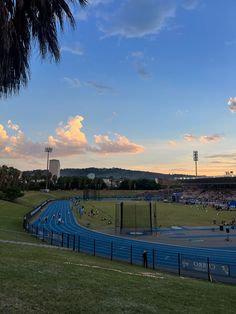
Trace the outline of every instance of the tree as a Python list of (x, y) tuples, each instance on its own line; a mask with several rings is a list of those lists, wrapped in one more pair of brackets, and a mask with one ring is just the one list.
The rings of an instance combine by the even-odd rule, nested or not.
[(18, 198), (24, 196), (24, 193), (21, 192), (20, 188), (16, 187), (11, 187), (7, 188), (0, 193), (0, 198), (7, 201), (13, 201)]
[(29, 62), (32, 42), (34, 41), (38, 43), (40, 55), (43, 59), (49, 54), (57, 63), (60, 58), (60, 52), (57, 34), (57, 24), (63, 32), (64, 20), (66, 17), (73, 28), (76, 24), (68, 3), (80, 3), (83, 7), (87, 2), (87, 0), (0, 0), (0, 88), (0, 97), (10, 95), (19, 91), (22, 86), (26, 86), (28, 82), (30, 74)]

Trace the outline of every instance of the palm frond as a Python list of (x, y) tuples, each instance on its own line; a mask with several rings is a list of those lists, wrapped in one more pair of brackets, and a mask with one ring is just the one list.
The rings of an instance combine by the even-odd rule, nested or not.
[(73, 28), (75, 25), (75, 21), (68, 3), (79, 3), (82, 7), (89, 2), (85, 0), (0, 0), (0, 88), (0, 97), (8, 96), (19, 91), (22, 86), (26, 86), (30, 77), (29, 59), (30, 59), (32, 40), (37, 41), (41, 57), (44, 58), (49, 55), (57, 62), (60, 58), (60, 52), (58, 40), (58, 24), (63, 31), (65, 17)]

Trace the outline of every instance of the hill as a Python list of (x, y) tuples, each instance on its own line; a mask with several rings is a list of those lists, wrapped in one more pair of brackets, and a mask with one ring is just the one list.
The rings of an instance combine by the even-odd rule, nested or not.
[(144, 171), (132, 170), (117, 168), (99, 168), (92, 167), (88, 168), (81, 168), (83, 169), (75, 168), (70, 168), (62, 169), (61, 172), (61, 176), (86, 176), (90, 173), (94, 173), (96, 177), (108, 178), (113, 177), (113, 179), (119, 179), (121, 178), (133, 180), (142, 179), (153, 179), (158, 178), (163, 179), (174, 180), (174, 178), (184, 176), (181, 174), (165, 174), (153, 172)]

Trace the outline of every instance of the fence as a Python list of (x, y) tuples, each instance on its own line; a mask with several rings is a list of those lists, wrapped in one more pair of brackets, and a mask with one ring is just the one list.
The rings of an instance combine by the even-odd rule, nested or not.
[(36, 207), (34, 208), (30, 211), (24, 215), (23, 220), (23, 228), (24, 230), (28, 230), (30, 223), (31, 219), (39, 213), (40, 213), (43, 208), (50, 202), (53, 200), (49, 199), (47, 200), (46, 200)]
[(236, 264), (232, 261), (225, 262), (222, 257), (216, 258), (186, 254), (177, 253), (172, 251), (162, 250), (155, 248), (147, 248), (144, 243), (127, 244), (121, 239), (107, 241), (95, 238), (97, 236), (85, 236), (81, 234), (58, 233), (44, 228), (39, 228), (38, 226), (29, 224), (27, 230), (31, 234), (37, 238), (50, 244), (56, 246), (71, 249), (74, 251), (81, 252), (91, 255), (106, 258), (113, 260), (125, 262), (136, 265), (143, 265), (143, 254), (144, 250), (147, 251), (148, 267), (157, 270), (162, 270), (174, 273), (180, 276), (186, 276), (205, 279), (211, 281), (229, 283), (236, 283)]

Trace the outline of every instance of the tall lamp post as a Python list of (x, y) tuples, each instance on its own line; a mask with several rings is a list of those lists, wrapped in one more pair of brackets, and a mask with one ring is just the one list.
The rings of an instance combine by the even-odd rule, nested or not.
[(193, 160), (195, 163), (195, 174), (197, 178), (198, 174), (198, 167), (197, 169), (199, 157), (198, 156), (198, 151), (193, 151)]
[(47, 154), (47, 166), (46, 181), (46, 190), (48, 189), (49, 173), (49, 158), (50, 154), (52, 151), (53, 150), (52, 147), (45, 147), (45, 151)]

